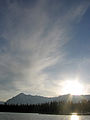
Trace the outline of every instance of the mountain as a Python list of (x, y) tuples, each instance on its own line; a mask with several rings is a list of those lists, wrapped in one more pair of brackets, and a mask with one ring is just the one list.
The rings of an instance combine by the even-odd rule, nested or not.
[(35, 95), (37, 96), (30, 95), (27, 95), (23, 93), (21, 93), (16, 96), (6, 101), (7, 104), (19, 104), (17, 105), (24, 104), (38, 104), (54, 101), (62, 101), (66, 102), (71, 101), (74, 103), (79, 103), (77, 102), (85, 101), (86, 99), (86, 101), (90, 100), (90, 95), (71, 95), (69, 94), (56, 97), (50, 97), (52, 98), (48, 97), (39, 96)]
[(90, 99), (90, 95), (72, 95), (68, 94), (66, 95), (58, 96), (56, 99), (56, 101), (62, 101), (67, 102), (72, 101), (70, 102), (77, 103), (83, 101), (89, 101)]
[(24, 104), (36, 104), (43, 103), (51, 101), (50, 98), (46, 97), (38, 96), (27, 95), (23, 93), (21, 93), (16, 96), (6, 101), (7, 104), (19, 104), (17, 105)]
[(0, 105), (3, 104), (5, 103), (2, 101), (0, 101)]

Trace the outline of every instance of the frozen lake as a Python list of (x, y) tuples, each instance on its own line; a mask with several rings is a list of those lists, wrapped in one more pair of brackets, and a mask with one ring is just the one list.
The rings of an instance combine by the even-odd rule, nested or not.
[(90, 116), (88, 115), (89, 116), (85, 116), (81, 115), (83, 116), (71, 115), (48, 115), (38, 114), (24, 113), (2, 113), (1, 111), (0, 116), (0, 120), (90, 120)]

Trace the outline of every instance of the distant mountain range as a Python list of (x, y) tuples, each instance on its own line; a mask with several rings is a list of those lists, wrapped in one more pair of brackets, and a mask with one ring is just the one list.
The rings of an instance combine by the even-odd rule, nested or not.
[(0, 101), (0, 104), (4, 104), (4, 102), (2, 101)]
[[(16, 104), (14, 105), (19, 104), (17, 105), (25, 104), (29, 104), (27, 105), (32, 104), (38, 104), (54, 101), (58, 101), (56, 102), (61, 101), (62, 101), (66, 102), (71, 101), (74, 103), (77, 103), (82, 101), (85, 100), (87, 101), (90, 100), (90, 95), (71, 95), (69, 94), (56, 97), (50, 97), (36, 96), (38, 95), (35, 96), (31, 95), (27, 95), (23, 93), (21, 93), (19, 94), (14, 97), (13, 97), (5, 102), (5, 103), (10, 104)], [(0, 102), (0, 104), (3, 104), (3, 102)]]

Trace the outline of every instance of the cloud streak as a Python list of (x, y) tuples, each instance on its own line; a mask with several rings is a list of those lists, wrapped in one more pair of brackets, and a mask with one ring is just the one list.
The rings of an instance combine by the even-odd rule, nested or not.
[[(58, 7), (54, 6), (54, 2), (51, 6), (48, 6), (49, 4), (47, 0), (46, 1), (38, 0), (38, 1), (34, 3), (29, 3), (28, 6), (23, 5), (27, 2), (23, 1), (23, 0), (19, 3), (17, 0), (14, 2), (7, 1), (6, 5), (7, 7), (2, 12), (3, 16), (2, 19), (2, 23), (1, 21), (3, 28), (2, 33), (0, 37), (0, 42), (4, 40), (3, 44), (1, 43), (2, 46), (0, 50), (0, 90), (1, 98), (5, 93), (5, 98), (2, 99), (7, 99), (7, 91), (10, 91), (8, 97), (12, 96), (13, 94), (17, 94), (18, 92), (22, 92), (34, 94), (38, 94), (48, 96), (52, 96), (56, 95), (59, 88), (60, 87), (56, 84), (58, 81), (58, 79), (53, 80), (52, 76), (50, 79), (50, 73), (46, 71), (48, 70), (47, 69), (59, 64), (59, 65), (63, 63), (63, 59), (64, 60), (67, 53), (64, 49), (64, 47), (72, 36), (68, 36), (70, 35), (70, 31), (73, 27), (73, 23), (75, 23), (79, 22), (81, 18), (82, 18), (89, 6), (87, 2), (74, 5), (72, 3), (72, 7), (66, 10), (64, 10), (63, 5), (61, 6), (62, 1), (59, 2), (58, 0), (56, 5), (59, 4)], [(58, 15), (57, 13), (56, 18), (55, 20), (54, 12), (56, 12), (56, 13), (61, 9), (63, 13), (63, 15)], [(34, 7), (29, 6), (32, 4), (33, 6)]]

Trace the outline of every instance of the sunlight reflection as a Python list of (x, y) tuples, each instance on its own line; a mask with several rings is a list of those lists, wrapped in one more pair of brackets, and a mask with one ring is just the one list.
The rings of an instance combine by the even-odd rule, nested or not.
[(80, 120), (78, 115), (72, 115), (70, 120)]

